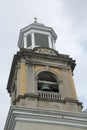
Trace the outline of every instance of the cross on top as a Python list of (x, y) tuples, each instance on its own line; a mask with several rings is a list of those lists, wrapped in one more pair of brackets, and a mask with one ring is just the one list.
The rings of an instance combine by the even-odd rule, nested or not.
[(37, 19), (38, 18), (34, 17), (34, 22), (37, 22)]

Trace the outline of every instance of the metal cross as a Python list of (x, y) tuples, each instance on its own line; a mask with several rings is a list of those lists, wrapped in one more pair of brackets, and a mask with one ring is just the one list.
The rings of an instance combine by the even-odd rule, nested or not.
[(34, 17), (34, 22), (37, 22), (37, 19), (38, 18)]

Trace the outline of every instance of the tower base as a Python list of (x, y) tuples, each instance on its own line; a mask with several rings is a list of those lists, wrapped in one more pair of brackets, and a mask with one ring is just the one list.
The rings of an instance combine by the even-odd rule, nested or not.
[(87, 115), (84, 114), (86, 113), (76, 113), (61, 111), (56, 111), (41, 109), (31, 108), (15, 106), (11, 106), (9, 111), (7, 119), (4, 130), (30, 130), (28, 129), (33, 130), (55, 130), (53, 129), (58, 130), (58, 129), (65, 130), (86, 130), (87, 128)]

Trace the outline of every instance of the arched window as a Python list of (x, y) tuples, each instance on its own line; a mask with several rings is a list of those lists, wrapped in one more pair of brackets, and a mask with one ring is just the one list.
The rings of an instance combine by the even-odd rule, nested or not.
[(38, 81), (37, 86), (38, 84), (38, 89), (39, 91), (43, 91), (56, 92), (58, 93), (59, 91), (59, 86), (58, 88), (59, 83), (58, 85), (58, 80), (56, 76), (56, 75), (51, 72), (47, 71), (43, 71), (39, 73), (38, 76)]

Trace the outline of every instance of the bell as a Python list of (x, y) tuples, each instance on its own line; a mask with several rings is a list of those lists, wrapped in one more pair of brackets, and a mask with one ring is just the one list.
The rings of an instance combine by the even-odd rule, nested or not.
[(48, 84), (44, 84), (46, 83), (42, 84), (41, 89), (43, 91), (51, 91), (51, 89)]

